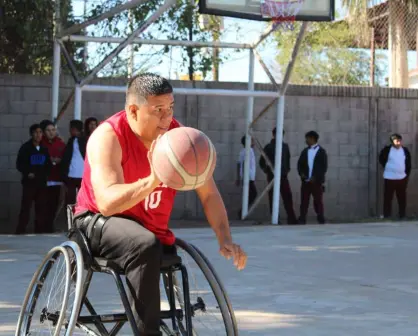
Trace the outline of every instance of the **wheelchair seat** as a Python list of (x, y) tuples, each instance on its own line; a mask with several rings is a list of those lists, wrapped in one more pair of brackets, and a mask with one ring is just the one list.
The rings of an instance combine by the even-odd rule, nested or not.
[[(92, 254), (89, 242), (84, 232), (77, 228), (73, 227), (69, 232), (68, 236), (72, 241), (76, 242), (81, 249), (86, 264), (90, 267), (96, 268), (99, 270), (105, 268), (109, 268), (113, 270), (120, 275), (124, 275), (124, 271), (117, 264), (112, 261), (105, 258), (99, 257), (94, 257)], [(162, 254), (161, 267), (160, 265), (161, 270), (166, 270), (172, 267), (180, 266), (182, 262), (181, 257), (175, 254)]]
[[(105, 258), (98, 257), (94, 257), (96, 258), (93, 258), (94, 262), (94, 266), (95, 265), (99, 266), (99, 268), (110, 268), (112, 269), (117, 273), (121, 275), (125, 275), (123, 269), (118, 266), (117, 264), (112, 261)], [(181, 257), (177, 255), (169, 255), (163, 254), (161, 264), (161, 270), (164, 270), (181, 265), (182, 261)]]

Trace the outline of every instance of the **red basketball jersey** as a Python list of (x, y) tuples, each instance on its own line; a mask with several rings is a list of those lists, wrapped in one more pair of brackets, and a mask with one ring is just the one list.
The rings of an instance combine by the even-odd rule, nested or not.
[[(169, 230), (168, 225), (170, 215), (173, 207), (176, 191), (162, 184), (159, 185), (150, 195), (133, 207), (120, 214), (131, 218), (139, 222), (146, 228), (155, 234), (163, 244), (172, 245), (175, 241), (174, 234)], [(123, 169), (125, 183), (132, 183), (142, 178), (149, 176), (150, 172), (150, 165), (147, 156), (148, 150), (132, 131), (128, 123), (125, 111), (121, 111), (104, 121), (111, 125), (118, 138), (122, 151), (122, 160), (121, 164)], [(96, 213), (100, 212), (97, 207), (91, 182), (91, 171), (87, 155), (86, 155), (82, 183), (77, 197), (76, 214), (86, 210)], [(178, 128), (179, 124), (174, 118), (170, 125), (169, 129)]]

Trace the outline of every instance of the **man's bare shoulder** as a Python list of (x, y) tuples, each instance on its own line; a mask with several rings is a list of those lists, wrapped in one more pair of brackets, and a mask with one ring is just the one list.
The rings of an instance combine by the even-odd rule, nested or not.
[(90, 158), (110, 156), (114, 157), (120, 155), (121, 149), (117, 136), (115, 132), (110, 124), (105, 122), (98, 126), (96, 130), (92, 134), (89, 139), (87, 147), (87, 151)]

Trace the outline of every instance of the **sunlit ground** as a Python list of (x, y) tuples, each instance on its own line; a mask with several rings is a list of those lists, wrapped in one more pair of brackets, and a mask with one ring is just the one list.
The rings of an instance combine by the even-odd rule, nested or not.
[[(241, 335), (290, 335), (294, 336), (331, 335), (385, 335), (418, 335), (418, 223), (399, 223), (357, 224), (289, 227), (285, 226), (260, 226), (235, 228), (233, 232), (235, 239), (248, 252), (248, 267), (240, 273), (234, 269), (231, 262), (222, 259), (217, 252), (217, 244), (210, 229), (186, 229), (176, 230), (177, 235), (201, 248), (215, 267), (227, 290), (233, 304)], [(0, 336), (13, 335), (18, 312), (27, 286), (35, 269), (46, 251), (63, 240), (63, 236), (31, 236), (22, 237), (0, 236)], [(95, 308), (101, 313), (120, 312), (121, 304), (113, 281), (109, 276), (100, 274), (94, 277), (89, 296)], [(210, 302), (207, 286), (202, 278), (191, 273), (192, 296), (202, 296)], [(210, 326), (217, 330), (200, 333), (206, 335), (220, 335), (219, 315), (215, 310), (209, 320), (201, 324)], [(130, 335), (129, 329), (124, 328), (121, 335)], [(163, 298), (162, 309), (168, 306)]]

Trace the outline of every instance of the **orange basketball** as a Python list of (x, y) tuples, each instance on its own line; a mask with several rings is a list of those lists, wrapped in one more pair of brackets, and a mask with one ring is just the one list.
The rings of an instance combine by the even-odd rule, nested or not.
[(208, 179), (212, 177), (216, 164), (216, 151), (210, 139), (202, 132), (196, 129), (189, 127), (180, 127), (171, 130), (166, 133), (160, 138), (155, 147), (152, 158), (153, 168), (158, 178), (167, 186), (177, 190), (193, 190), (203, 185)]

